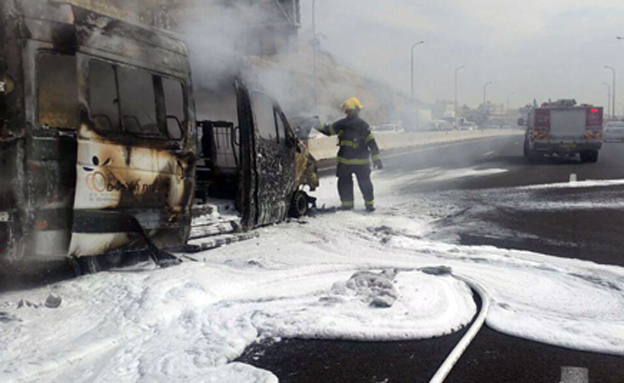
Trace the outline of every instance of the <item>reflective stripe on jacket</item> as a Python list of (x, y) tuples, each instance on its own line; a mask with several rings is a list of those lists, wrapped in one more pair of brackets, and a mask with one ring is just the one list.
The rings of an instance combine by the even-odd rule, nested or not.
[(350, 165), (368, 165), (371, 154), (374, 160), (380, 160), (380, 155), (379, 148), (368, 124), (363, 120), (358, 117), (348, 117), (338, 121), (333, 124), (324, 126), (319, 129), (323, 134), (330, 136), (337, 135), (339, 140), (338, 145), (340, 148), (338, 154), (338, 163)]

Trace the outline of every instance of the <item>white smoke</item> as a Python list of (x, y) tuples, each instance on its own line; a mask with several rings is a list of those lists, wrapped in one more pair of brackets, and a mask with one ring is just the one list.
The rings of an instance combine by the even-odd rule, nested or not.
[(364, 117), (372, 123), (382, 123), (401, 119), (401, 110), (407, 99), (380, 82), (368, 80), (355, 71), (341, 65), (321, 47), (317, 57), (317, 83), (318, 107), (315, 102), (313, 65), (313, 50), (310, 36), (300, 30), (298, 41), (294, 39), (288, 40), (277, 31), (274, 37), (278, 40), (277, 54), (267, 55), (256, 55), (262, 44), (272, 46), (271, 38), (261, 39), (258, 33), (260, 25), (275, 23), (275, 9), (266, 8), (263, 3), (237, 2), (222, 6), (210, 6), (197, 2), (182, 8), (170, 10), (170, 14), (181, 26), (181, 31), (190, 51), (194, 81), (198, 89), (219, 90), (230, 85), (234, 76), (241, 75), (251, 87), (257, 87), (275, 97), (289, 117), (320, 115), (327, 121), (343, 117), (339, 106), (346, 98), (357, 96), (365, 105)]

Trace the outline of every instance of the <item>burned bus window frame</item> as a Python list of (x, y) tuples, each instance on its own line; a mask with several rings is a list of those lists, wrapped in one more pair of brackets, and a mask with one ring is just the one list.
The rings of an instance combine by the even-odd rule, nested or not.
[[(176, 141), (180, 141), (186, 138), (187, 133), (186, 129), (188, 118), (187, 111), (188, 103), (185, 83), (179, 79), (172, 77), (158, 75), (156, 79), (162, 88), (162, 96), (161, 100), (164, 113), (164, 117), (165, 121), (164, 126), (167, 137), (171, 140)], [(179, 119), (179, 116), (173, 114), (169, 111), (167, 94), (165, 84), (166, 80), (179, 86), (180, 90), (180, 95), (182, 98), (181, 110), (182, 114), (182, 119)], [(180, 137), (172, 137), (169, 128), (169, 120), (173, 117), (179, 123)]]
[[(158, 87), (156, 85), (155, 75), (149, 71), (126, 65), (117, 65), (116, 71), (117, 79), (117, 91), (119, 96), (120, 116), (120, 122), (123, 132), (145, 139), (149, 139), (162, 140), (167, 138), (164, 132), (164, 121), (161, 117), (158, 109), (159, 103)], [(146, 92), (151, 91), (151, 94), (134, 94), (137, 90)], [(136, 131), (131, 131), (129, 127), (135, 123)], [(138, 87), (144, 85), (152, 89), (142, 89)], [(129, 112), (142, 112), (135, 114), (126, 114)], [(129, 83), (132, 81), (136, 81), (136, 83)], [(143, 120), (147, 117), (147, 121)]]
[[(255, 123), (255, 128), (257, 132), (260, 139), (277, 144), (280, 143), (273, 99), (265, 93), (258, 91), (250, 91), (251, 101)], [(270, 111), (266, 111), (267, 117), (269, 114), (272, 116), (273, 124), (273, 131), (274, 137), (267, 138), (263, 133), (268, 133), (262, 129), (261, 130), (260, 119), (258, 113), (263, 111), (262, 110), (265, 106), (270, 107)], [(264, 104), (266, 102), (267, 105), (258, 105), (257, 101), (257, 97), (261, 97)]]
[[(35, 90), (36, 92), (34, 109), (36, 125), (38, 128), (59, 130), (74, 131), (78, 129), (80, 122), (78, 111), (79, 106), (78, 75), (76, 56), (47, 49), (37, 50), (35, 64)], [(69, 59), (73, 62), (74, 74), (73, 81), (75, 94), (74, 95), (74, 106), (72, 116), (68, 119), (75, 125), (71, 126), (51, 126), (42, 122), (42, 105), (41, 100), (42, 84), (41, 77), (43, 65), (42, 60), (49, 57), (53, 57), (57, 58), (61, 57)], [(72, 125), (70, 122), (66, 125)]]
[(278, 140), (279, 144), (283, 146), (288, 147), (292, 137), (295, 137), (291, 130), (283, 113), (278, 107), (274, 106), (274, 112), (278, 135)]
[[(187, 93), (185, 84), (182, 80), (140, 67), (105, 59), (95, 56), (91, 56), (89, 60), (89, 92), (88, 99), (89, 109), (91, 109), (91, 66), (93, 62), (103, 63), (109, 65), (113, 68), (115, 80), (115, 90), (117, 98), (117, 117), (118, 125), (112, 129), (108, 130), (104, 130), (96, 128), (96, 130), (104, 135), (120, 138), (130, 138), (149, 141), (168, 142), (174, 142), (178, 148), (181, 142), (186, 139), (188, 132), (187, 122), (188, 120), (188, 106)], [(143, 132), (130, 132), (124, 119), (123, 110), (124, 98), (121, 93), (120, 78), (120, 70), (141, 72), (150, 76), (154, 95), (154, 107), (156, 122), (156, 126), (158, 134), (143, 134)], [(183, 120), (179, 121), (180, 125), (180, 137), (172, 138), (168, 132), (167, 121), (168, 118), (166, 105), (167, 101), (165, 95), (163, 83), (164, 78), (179, 84), (181, 88)], [(95, 117), (91, 115), (91, 121)]]
[[(113, 135), (119, 135), (122, 133), (120, 120), (121, 116), (119, 101), (119, 92), (117, 84), (118, 81), (116, 71), (116, 65), (113, 63), (106, 60), (96, 59), (90, 59), (88, 67), (88, 102), (91, 120), (95, 125), (95, 129), (102, 134)], [(93, 78), (93, 65), (96, 63), (108, 66), (112, 71), (114, 86), (114, 92), (116, 103), (116, 113), (115, 124), (111, 118), (111, 116), (105, 115), (107, 121), (109, 125), (109, 129), (103, 129), (96, 124), (96, 119), (103, 115), (97, 114), (93, 114), (93, 96), (92, 92)]]

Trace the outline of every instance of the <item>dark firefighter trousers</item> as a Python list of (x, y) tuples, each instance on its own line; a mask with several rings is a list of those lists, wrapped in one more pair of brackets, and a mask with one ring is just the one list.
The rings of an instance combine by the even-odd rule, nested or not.
[(354, 204), (353, 175), (354, 173), (357, 178), (360, 190), (364, 198), (366, 206), (374, 206), (374, 188), (370, 176), (371, 172), (370, 165), (357, 165), (337, 164), (338, 189), (343, 208), (352, 208)]

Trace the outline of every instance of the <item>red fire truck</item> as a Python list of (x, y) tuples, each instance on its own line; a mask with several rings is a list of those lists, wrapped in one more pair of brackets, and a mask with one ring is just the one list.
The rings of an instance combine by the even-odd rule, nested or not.
[(579, 154), (581, 162), (595, 163), (598, 159), (598, 155), (602, 142), (603, 108), (585, 104), (577, 105), (575, 100), (558, 100), (554, 102), (548, 102), (529, 110), (524, 145), (524, 155), (530, 162), (545, 155), (553, 155), (573, 157)]

